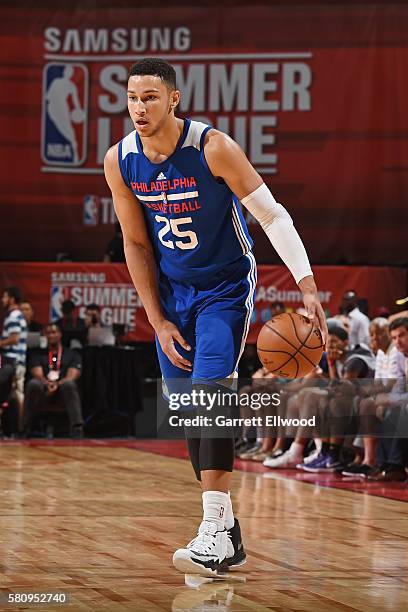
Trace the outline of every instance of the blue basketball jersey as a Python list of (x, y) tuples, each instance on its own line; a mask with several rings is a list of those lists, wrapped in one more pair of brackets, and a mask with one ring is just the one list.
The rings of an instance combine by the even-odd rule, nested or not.
[(206, 134), (211, 127), (203, 123), (185, 119), (183, 132), (172, 155), (160, 163), (153, 163), (143, 154), (143, 144), (135, 130), (120, 141), (118, 152), (119, 165), (123, 179), (142, 205), (149, 234), (160, 270), (168, 278), (186, 283), (202, 281), (221, 270), (227, 265), (251, 251), (252, 242), (237, 198), (226, 184), (213, 176), (205, 160), (204, 143)]

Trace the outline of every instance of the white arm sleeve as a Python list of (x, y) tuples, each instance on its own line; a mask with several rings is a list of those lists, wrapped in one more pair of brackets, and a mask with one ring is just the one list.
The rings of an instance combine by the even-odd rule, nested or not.
[(276, 202), (267, 186), (264, 183), (250, 194), (241, 200), (242, 203), (258, 221), (270, 240), (271, 243), (281, 258), (292, 274), (297, 284), (304, 278), (313, 274), (311, 268), (306, 251), (299, 235), (294, 227), (292, 219), (286, 209), (280, 204)]

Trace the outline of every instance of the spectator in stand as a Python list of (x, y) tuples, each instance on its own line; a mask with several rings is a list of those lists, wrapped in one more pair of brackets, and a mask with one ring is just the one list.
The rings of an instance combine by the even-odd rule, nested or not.
[(406, 481), (406, 469), (408, 465), (408, 317), (402, 317), (392, 321), (389, 328), (392, 339), (397, 349), (397, 379), (391, 393), (384, 393), (376, 396), (377, 415), (383, 422), (383, 430), (388, 436), (380, 439), (379, 447), (382, 457), (381, 465), (367, 476), (368, 480), (383, 482), (395, 480)]
[(47, 339), (48, 349), (47, 354), (38, 353), (33, 356), (30, 366), (31, 380), (27, 383), (24, 411), (25, 434), (27, 438), (31, 433), (32, 422), (35, 411), (43, 404), (47, 402), (61, 402), (68, 414), (70, 423), (70, 434), (72, 438), (83, 438), (83, 422), (80, 398), (76, 381), (80, 378), (82, 362), (79, 354), (67, 348), (63, 347), (61, 342), (62, 334), (58, 324), (54, 322), (47, 325), (45, 329), (45, 335)]
[(84, 319), (79, 318), (74, 302), (68, 299), (63, 301), (61, 307), (63, 316), (56, 322), (59, 328), (62, 332), (62, 341), (63, 345), (69, 347), (72, 341), (73, 340), (78, 341), (81, 346), (86, 338), (87, 332)]
[[(115, 345), (115, 338), (112, 326), (103, 325), (101, 318), (101, 309), (99, 305), (95, 303), (91, 303), (86, 306), (85, 317), (85, 326), (88, 330), (87, 341), (90, 345), (97, 345), (101, 346), (106, 345)], [(92, 330), (101, 330), (101, 332), (97, 331)]]
[(103, 260), (105, 262), (117, 263), (121, 263), (125, 262), (124, 245), (123, 241), (123, 237), (121, 227), (119, 222), (115, 222), (115, 234), (113, 238), (107, 246), (105, 254)]
[(376, 356), (374, 379), (373, 384), (360, 389), (360, 395), (365, 396), (359, 401), (358, 412), (360, 423), (360, 432), (363, 437), (364, 455), (362, 462), (356, 462), (342, 471), (342, 476), (358, 476), (365, 479), (376, 470), (376, 452), (381, 423), (377, 416), (376, 396), (391, 391), (397, 378), (397, 360), (398, 352), (391, 339), (388, 319), (378, 317), (372, 320), (369, 327), (371, 348)]
[(38, 322), (34, 320), (34, 310), (31, 303), (25, 300), (20, 303), (20, 308), (27, 323), (27, 328), (28, 332), (41, 332), (43, 326)]
[(24, 397), (24, 387), (26, 368), (27, 334), (27, 323), (19, 307), (21, 299), (20, 290), (16, 286), (12, 286), (5, 289), (2, 298), (2, 303), (7, 312), (4, 320), (3, 327), (2, 337), (0, 341), (0, 348), (5, 359), (14, 367), (15, 375), (15, 395), (18, 409), (19, 419), (19, 428), (21, 428), (22, 420)]
[(341, 307), (342, 313), (347, 315), (350, 322), (348, 343), (351, 349), (358, 345), (363, 345), (368, 348), (369, 344), (369, 319), (365, 314), (361, 312), (358, 306), (357, 294), (354, 291), (350, 290), (343, 295)]
[(84, 322), (85, 322), (85, 326), (88, 330), (91, 327), (102, 328), (103, 326), (101, 320), (101, 310), (99, 305), (95, 303), (91, 303), (86, 306)]

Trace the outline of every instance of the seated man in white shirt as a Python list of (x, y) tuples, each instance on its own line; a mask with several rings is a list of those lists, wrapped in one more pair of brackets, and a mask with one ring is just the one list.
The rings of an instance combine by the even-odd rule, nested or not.
[(349, 346), (351, 349), (358, 345), (363, 345), (364, 347), (368, 347), (370, 342), (369, 333), (369, 318), (359, 310), (357, 296), (355, 292), (351, 290), (345, 293), (342, 299), (342, 310), (346, 313), (349, 320)]

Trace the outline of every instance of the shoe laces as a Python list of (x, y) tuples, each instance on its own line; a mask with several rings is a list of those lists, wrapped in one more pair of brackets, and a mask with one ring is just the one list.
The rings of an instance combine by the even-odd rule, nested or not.
[(216, 524), (208, 521), (203, 521), (200, 526), (197, 535), (186, 547), (190, 549), (193, 549), (195, 553), (205, 555), (209, 555), (214, 554), (214, 549), (217, 543), (217, 528)]

